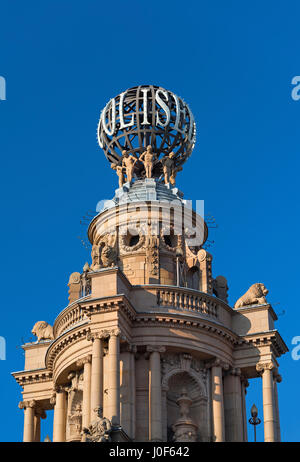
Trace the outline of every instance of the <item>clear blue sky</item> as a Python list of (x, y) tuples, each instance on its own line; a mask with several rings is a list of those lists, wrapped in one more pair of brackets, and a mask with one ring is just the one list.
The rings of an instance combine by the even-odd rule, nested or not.
[[(7, 341), (7, 360), (0, 362), (1, 411), (0, 440), (18, 440), (22, 438), (23, 412), (16, 407), (21, 398), (20, 388), (10, 375), (11, 371), (22, 370), (24, 358), (19, 345), (30, 338), (32, 325), (41, 318), (51, 323), (67, 303), (67, 283), (70, 272), (80, 271), (90, 256), (77, 237), (86, 234), (80, 220), (88, 210), (94, 210), (99, 200), (112, 197), (118, 182), (96, 142), (96, 129), (100, 111), (109, 99), (127, 88), (140, 84), (156, 84), (175, 92), (189, 103), (197, 123), (197, 143), (193, 154), (177, 178), (177, 183), (188, 199), (204, 199), (206, 210), (215, 216), (219, 229), (211, 231), (214, 275), (224, 274), (228, 279), (231, 304), (254, 282), (264, 282), (270, 291), (269, 298), (279, 316), (277, 327), (291, 350), (291, 338), (300, 334), (298, 293), (299, 283), (299, 149), (300, 103), (291, 99), (291, 79), (300, 73), (299, 2), (291, 0), (287, 3), (276, 1), (170, 1), (116, 0), (112, 2), (63, 0), (1, 2), (0, 53), (0, 73), (7, 81), (7, 101), (0, 101), (1, 205), (1, 316), (0, 333)], [(279, 386), (282, 436), (285, 441), (300, 441), (299, 417), (300, 407), (298, 388), (300, 377), (300, 361), (293, 361), (290, 353), (279, 359), (283, 381)], [(250, 385), (247, 396), (248, 412), (254, 400), (262, 415), (260, 381), (255, 379)], [(258, 439), (263, 439), (262, 424), (258, 432)], [(49, 430), (44, 421), (43, 436)]]

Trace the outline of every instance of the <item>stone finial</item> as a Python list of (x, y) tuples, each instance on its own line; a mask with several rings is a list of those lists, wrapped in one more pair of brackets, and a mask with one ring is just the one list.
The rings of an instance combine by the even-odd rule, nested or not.
[(79, 272), (75, 272), (70, 275), (70, 276), (68, 284), (69, 288), (69, 303), (71, 303), (80, 298), (81, 292), (81, 276)]
[(223, 276), (219, 275), (221, 276), (217, 276), (213, 281), (213, 293), (220, 299), (226, 302), (228, 301), (228, 295), (227, 291), (228, 291), (227, 279)]
[(248, 290), (244, 295), (237, 300), (234, 306), (234, 308), (238, 308), (251, 305), (258, 305), (267, 304), (266, 296), (268, 293), (268, 288), (267, 290), (263, 283), (254, 283)]
[(198, 428), (191, 418), (190, 413), (190, 408), (193, 402), (191, 398), (189, 397), (185, 388), (183, 388), (180, 396), (176, 402), (179, 407), (180, 416), (173, 426), (174, 436), (174, 441), (179, 442), (195, 442), (197, 439), (197, 430)]
[(37, 322), (36, 322), (32, 329), (31, 333), (37, 337), (37, 342), (40, 342), (42, 339), (47, 340), (54, 340), (53, 327), (45, 321), (39, 321)]

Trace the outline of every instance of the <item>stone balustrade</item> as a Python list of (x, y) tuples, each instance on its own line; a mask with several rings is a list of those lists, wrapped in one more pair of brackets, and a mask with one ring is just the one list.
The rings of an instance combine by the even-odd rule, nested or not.
[(56, 338), (71, 327), (84, 320), (86, 317), (80, 305), (78, 304), (72, 304), (62, 311), (56, 320), (54, 326), (54, 334), (55, 338)]
[[(226, 303), (212, 295), (192, 289), (182, 287), (155, 285), (140, 285), (131, 287), (132, 294), (142, 291), (143, 301), (143, 311), (151, 311), (156, 307), (184, 310), (196, 313), (215, 319), (223, 323), (223, 317), (220, 313), (231, 309)], [(105, 304), (112, 302), (113, 297), (108, 296), (99, 298), (86, 300), (78, 300), (78, 302), (72, 304), (63, 310), (55, 321), (54, 326), (54, 334), (55, 338), (72, 327), (87, 319), (85, 312), (87, 307), (94, 304), (98, 305), (100, 301)], [(134, 308), (139, 312), (140, 297), (135, 298)], [(146, 297), (146, 293), (151, 294), (151, 299)]]
[(192, 311), (207, 315), (211, 317), (218, 318), (218, 312), (219, 300), (207, 294), (185, 288), (175, 287), (163, 288), (165, 287), (156, 288), (157, 306), (168, 307), (174, 307), (174, 308)]

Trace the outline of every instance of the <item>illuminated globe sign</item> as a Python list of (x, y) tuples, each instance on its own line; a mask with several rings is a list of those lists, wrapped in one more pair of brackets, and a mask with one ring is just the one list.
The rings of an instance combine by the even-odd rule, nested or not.
[[(138, 159), (148, 146), (151, 145), (153, 151), (159, 160), (172, 153), (174, 164), (178, 170), (191, 154), (195, 144), (196, 127), (192, 113), (189, 107), (183, 100), (173, 93), (161, 87), (150, 85), (143, 85), (128, 89), (109, 101), (103, 110), (101, 114), (98, 126), (98, 141), (108, 160), (115, 165), (120, 165), (122, 157), (124, 150)], [(153, 171), (153, 176), (158, 177), (162, 172), (162, 162), (157, 162)], [(137, 168), (136, 173), (138, 177), (143, 175)]]

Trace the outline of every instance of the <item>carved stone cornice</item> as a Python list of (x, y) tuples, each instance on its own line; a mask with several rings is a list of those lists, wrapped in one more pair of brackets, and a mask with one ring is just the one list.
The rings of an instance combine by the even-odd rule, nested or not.
[(125, 295), (116, 295), (112, 296), (106, 297), (99, 299), (93, 300), (89, 300), (81, 304), (81, 309), (89, 319), (92, 315), (100, 312), (102, 313), (114, 311), (122, 311), (125, 315), (125, 316), (131, 320), (134, 320), (136, 316), (136, 312), (135, 310)]
[(193, 320), (184, 317), (183, 312), (179, 315), (172, 313), (163, 313), (163, 314), (154, 312), (156, 313), (150, 313), (138, 315), (134, 323), (134, 327), (156, 327), (154, 326), (164, 327), (186, 329), (200, 330), (214, 334), (222, 338), (229, 343), (233, 345), (237, 344), (237, 337), (230, 331), (226, 327), (219, 325), (215, 325), (208, 320), (206, 321), (205, 319)]
[(38, 405), (37, 404), (36, 400), (29, 400), (25, 401), (20, 401), (18, 405), (19, 409), (34, 408)]
[(244, 335), (239, 337), (237, 344), (242, 345), (252, 346), (256, 348), (268, 346), (273, 350), (275, 356), (279, 357), (289, 351), (285, 343), (279, 333), (276, 329), (266, 332), (256, 333)]
[(40, 383), (47, 382), (52, 380), (52, 372), (48, 370), (44, 369), (46, 370), (37, 370), (17, 372), (12, 374), (17, 382), (23, 389), (26, 384)]
[(264, 371), (269, 370), (271, 371), (272, 370), (275, 368), (275, 365), (270, 361), (271, 362), (261, 363), (256, 364), (256, 370), (259, 374), (259, 375), (263, 374)]

